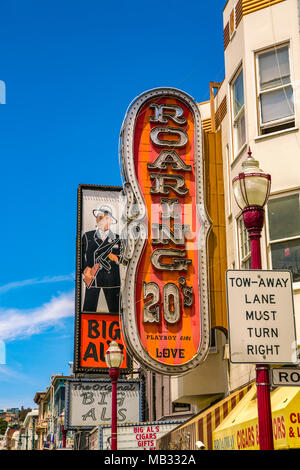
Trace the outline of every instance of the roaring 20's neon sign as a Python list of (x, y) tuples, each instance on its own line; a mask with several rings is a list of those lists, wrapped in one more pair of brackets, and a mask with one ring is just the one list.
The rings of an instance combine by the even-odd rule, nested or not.
[(210, 224), (205, 205), (200, 112), (193, 99), (184, 92), (171, 88), (159, 88), (143, 93), (133, 103), (127, 113), (121, 133), (121, 147), (123, 172), (127, 201), (126, 219), (127, 241), (124, 257), (128, 264), (122, 295), (122, 321), (127, 346), (132, 355), (147, 367), (161, 373), (173, 375), (184, 373), (201, 363), (207, 355), (209, 344), (209, 316), (206, 242)]

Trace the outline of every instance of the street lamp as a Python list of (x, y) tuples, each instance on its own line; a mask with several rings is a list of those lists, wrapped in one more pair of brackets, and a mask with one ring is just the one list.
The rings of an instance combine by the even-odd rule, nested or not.
[(105, 360), (108, 367), (112, 385), (112, 403), (111, 426), (111, 450), (117, 450), (117, 384), (120, 373), (120, 367), (122, 363), (124, 358), (123, 354), (118, 345), (116, 341), (112, 341), (105, 355)]
[[(259, 167), (259, 163), (253, 157), (249, 146), (248, 157), (242, 164), (243, 172), (233, 179), (233, 190), (236, 202), (242, 212), (244, 223), (249, 235), (251, 250), (251, 269), (261, 269), (261, 258), (260, 243), (261, 233), (264, 222), (264, 207), (268, 200), (270, 192), (271, 180), (271, 176), (263, 172)], [(259, 441), (261, 450), (274, 450), (273, 438), (269, 375), (269, 364), (257, 365), (256, 370), (257, 399), (258, 407)]]
[(62, 437), (62, 448), (66, 448), (66, 436), (67, 432), (64, 427), (65, 421), (65, 410), (63, 410), (59, 417), (61, 427)]

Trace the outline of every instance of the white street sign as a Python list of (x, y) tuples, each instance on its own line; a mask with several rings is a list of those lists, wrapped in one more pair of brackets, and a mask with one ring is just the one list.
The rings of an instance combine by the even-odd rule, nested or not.
[(279, 368), (277, 369), (272, 369), (272, 384), (275, 386), (300, 386), (300, 369), (294, 368)]
[(297, 348), (293, 301), (291, 272), (287, 270), (228, 270), (226, 274), (227, 294), (227, 303), (229, 330), (229, 340), (230, 360), (234, 363), (254, 363), (268, 364), (272, 363), (297, 364)]

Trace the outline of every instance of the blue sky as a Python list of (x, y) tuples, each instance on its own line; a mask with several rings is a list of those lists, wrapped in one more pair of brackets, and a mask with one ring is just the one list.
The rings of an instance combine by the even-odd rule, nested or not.
[(209, 81), (222, 81), (224, 77), (222, 14), (225, 0), (217, 0), (213, 5), (203, 0), (170, 1), (156, 0), (143, 3), (136, 0), (107, 2), (100, 0), (43, 0), (0, 0), (0, 83), (5, 84), (6, 102), (0, 105), (1, 199), (2, 207), (0, 295), (0, 339), (5, 342), (6, 364), (0, 364), (0, 408), (8, 407), (35, 406), (33, 399), (36, 391), (44, 391), (54, 373), (69, 374), (68, 362), (73, 360), (75, 259), (77, 186), (81, 184), (121, 185), (118, 151), (119, 132), (128, 105), (139, 94), (154, 87), (171, 86), (184, 90), (199, 102), (209, 100)]

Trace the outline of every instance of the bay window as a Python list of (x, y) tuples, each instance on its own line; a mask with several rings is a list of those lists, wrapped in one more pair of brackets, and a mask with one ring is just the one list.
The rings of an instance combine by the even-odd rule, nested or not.
[(234, 155), (236, 155), (246, 142), (246, 136), (245, 115), (244, 92), (243, 72), (242, 69), (232, 83), (231, 87), (232, 93), (232, 107), (233, 129), (233, 137)]
[(239, 245), (240, 249), (240, 268), (243, 269), (251, 269), (251, 249), (250, 240), (247, 229), (246, 228), (244, 224), (243, 217), (241, 216), (238, 220)]
[(291, 81), (289, 50), (289, 46), (285, 45), (280, 47), (279, 46), (265, 52), (257, 53), (257, 81), (259, 112), (259, 120), (260, 134), (265, 134), (289, 128), (295, 126), (293, 89)]
[(300, 282), (300, 193), (295, 193), (287, 196), (270, 199), (267, 206), (269, 235), (269, 245), (272, 264), (272, 269), (287, 269), (291, 270), (294, 282)]

